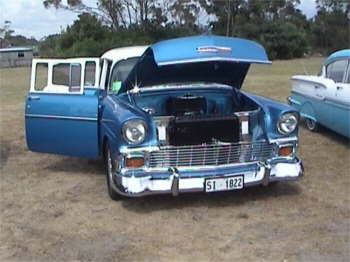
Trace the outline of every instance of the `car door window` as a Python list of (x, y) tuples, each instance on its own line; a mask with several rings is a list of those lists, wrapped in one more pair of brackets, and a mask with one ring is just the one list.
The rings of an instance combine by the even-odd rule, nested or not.
[(112, 71), (109, 88), (109, 91), (116, 92), (120, 89), (121, 85), (121, 84), (126, 78), (136, 63), (138, 59), (138, 57), (132, 57), (134, 58), (129, 58), (121, 61), (115, 64)]
[(346, 70), (348, 61), (346, 60), (339, 60), (332, 63), (327, 66), (327, 75), (326, 73), (327, 78), (329, 78), (335, 81), (336, 83), (343, 82), (344, 75)]
[(80, 92), (81, 84), (81, 66), (80, 64), (68, 63), (61, 63), (53, 66), (52, 81), (52, 88), (54, 88), (56, 92)]
[(346, 83), (348, 83), (349, 85), (350, 81), (350, 60), (348, 60), (349, 62), (348, 61), (349, 65), (348, 63), (347, 76)]
[(35, 85), (34, 87), (35, 91), (42, 91), (47, 87), (48, 83), (48, 63), (38, 63), (36, 64), (35, 79)]
[(87, 61), (85, 65), (85, 71), (84, 82), (84, 86), (92, 87), (96, 86), (95, 85), (96, 78), (95, 80), (96, 74), (96, 63), (93, 61)]

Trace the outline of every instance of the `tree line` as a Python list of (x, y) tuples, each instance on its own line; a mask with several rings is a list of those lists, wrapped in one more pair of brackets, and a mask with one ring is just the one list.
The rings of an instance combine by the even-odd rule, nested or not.
[(41, 56), (58, 57), (91, 56), (98, 56), (108, 49), (121, 46), (149, 44), (163, 39), (207, 33), (246, 38), (259, 42), (266, 48), (270, 59), (288, 59), (314, 53), (328, 54), (339, 49), (349, 48), (350, 38), (349, 30), (350, 14), (350, 2), (345, 0), (316, 0), (317, 14), (310, 20), (297, 8), (301, 0), (97, 0), (96, 5), (87, 5), (93, 1), (75, 0), (64, 1), (60, 0), (44, 0), (43, 3), (46, 8), (66, 9), (79, 14), (78, 19), (59, 34), (49, 36), (39, 43), (39, 48)]

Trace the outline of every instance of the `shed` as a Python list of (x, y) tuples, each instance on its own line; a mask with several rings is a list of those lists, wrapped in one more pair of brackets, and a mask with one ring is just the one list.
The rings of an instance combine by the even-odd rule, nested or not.
[(0, 68), (9, 67), (26, 66), (30, 66), (33, 58), (33, 47), (11, 47), (7, 48), (0, 48)]

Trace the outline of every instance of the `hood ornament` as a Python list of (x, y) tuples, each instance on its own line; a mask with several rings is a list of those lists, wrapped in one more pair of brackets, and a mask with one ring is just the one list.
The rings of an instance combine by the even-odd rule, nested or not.
[(196, 51), (200, 53), (230, 53), (232, 52), (232, 48), (231, 47), (219, 46), (201, 46), (196, 48)]

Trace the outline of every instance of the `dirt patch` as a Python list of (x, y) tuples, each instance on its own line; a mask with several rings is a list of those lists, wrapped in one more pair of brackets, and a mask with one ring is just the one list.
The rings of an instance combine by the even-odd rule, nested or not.
[(9, 143), (2, 141), (0, 141), (0, 168), (1, 168), (5, 165), (10, 153), (10, 147)]
[[(348, 140), (326, 129), (314, 134), (301, 127), (298, 155), (304, 161), (305, 177), (297, 182), (280, 183), (266, 187), (254, 187), (231, 193), (207, 194), (185, 194), (176, 198), (169, 196), (156, 196), (125, 200), (117, 202), (110, 200), (106, 192), (106, 183), (101, 162), (69, 157), (32, 153), (27, 150), (24, 137), (23, 102), (29, 70), (25, 68), (7, 69), (1, 90), (1, 111), (1, 124), (0, 145), (1, 150), (0, 193), (0, 261), (349, 261), (350, 181), (350, 148)], [(289, 94), (289, 77), (298, 72), (300, 61), (278, 61), (271, 67), (260, 69), (253, 67), (253, 74), (248, 77), (245, 89), (282, 100)], [(306, 65), (320, 65), (321, 59), (303, 60)]]

